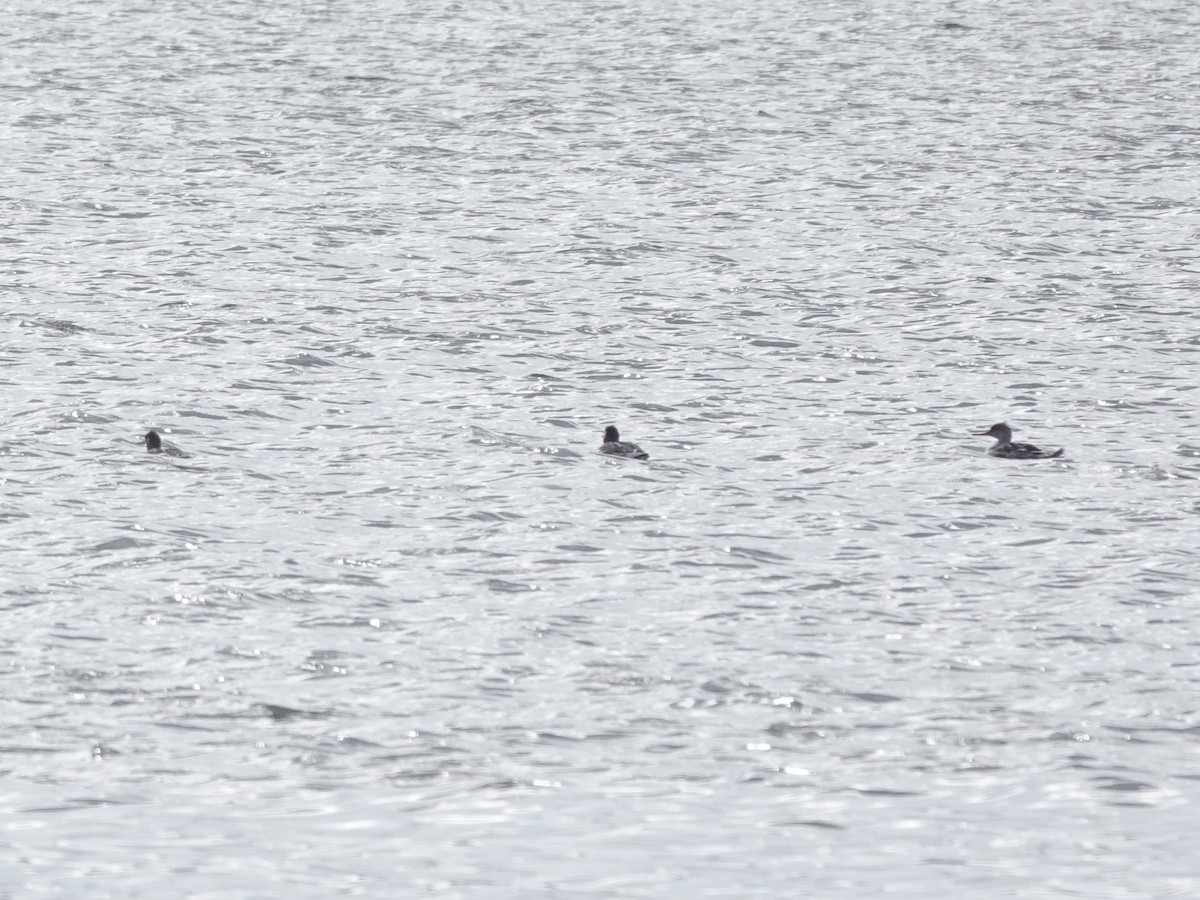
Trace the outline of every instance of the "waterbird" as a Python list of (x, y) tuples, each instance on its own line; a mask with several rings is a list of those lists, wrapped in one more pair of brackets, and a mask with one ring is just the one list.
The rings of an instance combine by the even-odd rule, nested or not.
[(620, 440), (619, 430), (614, 426), (608, 425), (605, 430), (600, 452), (612, 455), (641, 460), (649, 459), (649, 454), (635, 443)]
[(987, 431), (977, 433), (978, 436), (990, 436), (996, 438), (996, 443), (987, 451), (990, 456), (1011, 459), (1036, 459), (1061, 457), (1065, 451), (1062, 447), (1053, 452), (1045, 451), (1031, 444), (1025, 443), (1013, 443), (1012, 438), (1013, 429), (1004, 422), (993, 424)]
[(169, 446), (164, 447), (161, 437), (156, 431), (152, 429), (145, 435), (144, 440), (147, 452), (156, 454), (159, 453), (164, 453), (169, 456), (182, 458), (188, 455), (176, 448)]

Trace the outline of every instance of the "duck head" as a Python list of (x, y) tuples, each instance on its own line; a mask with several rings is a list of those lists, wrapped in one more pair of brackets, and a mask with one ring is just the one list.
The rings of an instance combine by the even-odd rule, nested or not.
[(1004, 422), (993, 424), (987, 431), (976, 433), (980, 436), (990, 436), (1002, 443), (1010, 443), (1012, 438), (1013, 429)]

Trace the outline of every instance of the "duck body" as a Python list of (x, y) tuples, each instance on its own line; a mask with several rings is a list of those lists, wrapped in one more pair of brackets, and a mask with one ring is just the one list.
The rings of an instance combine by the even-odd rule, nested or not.
[(1046, 451), (1031, 444), (1012, 441), (1012, 428), (1005, 423), (997, 423), (985, 432), (977, 433), (981, 436), (990, 436), (996, 438), (996, 443), (987, 451), (990, 456), (1009, 459), (1034, 459), (1057, 458), (1063, 455), (1065, 449), (1061, 448), (1054, 451)]
[(998, 443), (988, 450), (988, 454), (993, 457), (1013, 459), (1040, 459), (1061, 457), (1065, 451), (1062, 447), (1054, 451), (1043, 450), (1031, 444), (1018, 442)]
[(634, 442), (621, 441), (618, 429), (610, 425), (605, 429), (603, 442), (599, 451), (605, 454), (634, 459), (644, 460), (649, 459), (649, 454)]

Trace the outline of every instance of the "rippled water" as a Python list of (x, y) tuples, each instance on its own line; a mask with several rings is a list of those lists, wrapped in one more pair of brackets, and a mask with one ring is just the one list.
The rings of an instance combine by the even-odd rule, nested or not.
[[(1200, 465), (1197, 414), (1200, 5), (1181, 2), (976, 2), (452, 4), (16, 2), (0, 41), (4, 191), (0, 515), (5, 828), (0, 883), (13, 896), (861, 897), (871, 895), (1131, 898), (1197, 895)], [(1002, 419), (1064, 459), (1027, 463), (990, 459), (977, 432)], [(651, 452), (647, 464), (597, 454), (607, 423)], [(154, 426), (189, 457), (146, 455), (140, 435)]]

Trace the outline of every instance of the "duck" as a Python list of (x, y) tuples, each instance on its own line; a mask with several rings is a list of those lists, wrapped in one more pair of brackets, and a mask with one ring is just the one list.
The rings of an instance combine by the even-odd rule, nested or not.
[(619, 431), (615, 426), (609, 425), (605, 430), (600, 452), (606, 454), (635, 459), (644, 460), (649, 459), (649, 454), (634, 442), (621, 441)]
[(168, 446), (164, 447), (161, 437), (156, 431), (152, 429), (145, 435), (144, 440), (147, 452), (154, 454), (161, 453), (173, 457), (184, 458), (188, 455), (174, 447)]
[(1060, 448), (1052, 452), (1043, 450), (1031, 444), (1025, 443), (1013, 443), (1012, 438), (1013, 429), (1004, 422), (993, 424), (987, 431), (977, 433), (978, 436), (988, 436), (996, 438), (996, 443), (987, 451), (990, 456), (1011, 459), (1037, 459), (1062, 457), (1064, 449)]

